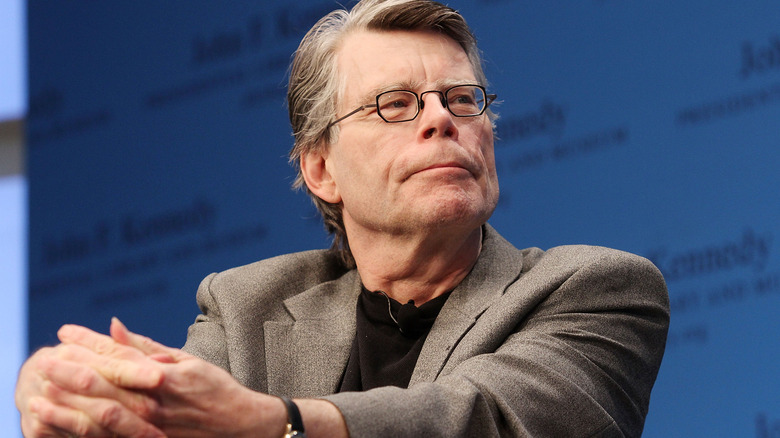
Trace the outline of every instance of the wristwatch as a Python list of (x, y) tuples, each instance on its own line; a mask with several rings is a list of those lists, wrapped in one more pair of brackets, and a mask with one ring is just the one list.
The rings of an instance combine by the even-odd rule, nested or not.
[(296, 404), (290, 399), (286, 397), (280, 397), (286, 406), (288, 415), (288, 421), (285, 434), (282, 438), (306, 438), (302, 417)]

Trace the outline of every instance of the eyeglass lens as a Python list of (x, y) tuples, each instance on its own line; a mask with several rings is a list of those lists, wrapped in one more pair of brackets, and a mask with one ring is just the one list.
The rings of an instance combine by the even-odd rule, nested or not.
[[(419, 112), (419, 102), (417, 94), (410, 91), (397, 90), (383, 93), (377, 96), (377, 109), (380, 117), (389, 122), (399, 122), (413, 120)], [(472, 86), (457, 86), (446, 90), (444, 104), (454, 116), (475, 116), (480, 114), (484, 111), (486, 101), (484, 92), (480, 87)]]

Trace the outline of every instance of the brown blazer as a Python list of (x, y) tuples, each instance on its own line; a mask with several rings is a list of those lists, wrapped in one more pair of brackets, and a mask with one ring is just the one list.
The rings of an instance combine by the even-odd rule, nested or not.
[(334, 394), (344, 371), (355, 332), (355, 309), (361, 283), (356, 270), (344, 270), (330, 253), (321, 250), (285, 255), (211, 275), (203, 281), (196, 297), (203, 313), (190, 328), (185, 349), (228, 370), (246, 387), (274, 395), (326, 398), (341, 408), (352, 437), (447, 437), (524, 436), (579, 437), (640, 436), (652, 388), (663, 354), (669, 320), (668, 294), (661, 274), (648, 260), (624, 252), (593, 246), (563, 246), (544, 251), (534, 248), (518, 250), (486, 224), (482, 252), (476, 266), (447, 300), (426, 340), (407, 390), (389, 387), (356, 393)]

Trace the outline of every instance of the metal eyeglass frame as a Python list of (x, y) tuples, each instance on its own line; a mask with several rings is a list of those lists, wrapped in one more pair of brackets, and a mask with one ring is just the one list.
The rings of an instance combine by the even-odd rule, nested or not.
[[(497, 98), (497, 94), (488, 94), (484, 86), (473, 84), (459, 84), (451, 87), (442, 92), (438, 90), (427, 90), (418, 95), (415, 91), (401, 89), (382, 92), (376, 96), (376, 103), (363, 105), (330, 123), (327, 127), (328, 129), (333, 126), (351, 116), (365, 109), (374, 107), (379, 108), (379, 100), (382, 95), (401, 91), (411, 93), (416, 97), (417, 103), (417, 109), (413, 117), (407, 119), (391, 121), (384, 118), (379, 110), (376, 111), (380, 118), (387, 123), (401, 123), (414, 120), (424, 108), (424, 103), (423, 98), (425, 94), (432, 93), (439, 94), (441, 105), (445, 108), (455, 117), (474, 117), (482, 115), (493, 101)], [(452, 90), (460, 87), (475, 87), (480, 89), (485, 97), (485, 105), (478, 114), (459, 115), (452, 112), (447, 102), (447, 94)]]

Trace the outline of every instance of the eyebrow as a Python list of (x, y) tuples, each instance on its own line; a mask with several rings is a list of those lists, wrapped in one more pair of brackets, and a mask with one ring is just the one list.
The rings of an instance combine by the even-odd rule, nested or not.
[[(405, 90), (416, 91), (422, 88), (424, 84), (422, 81), (399, 81), (381, 85), (370, 90), (362, 97), (361, 104), (373, 103), (378, 95), (384, 92), (395, 90)], [(444, 90), (457, 85), (472, 84), (476, 84), (477, 80), (449, 79), (441, 79), (436, 81), (432, 90)]]
[(413, 82), (409, 81), (399, 81), (381, 85), (371, 89), (362, 97), (362, 102), (367, 103), (373, 102), (375, 100), (376, 96), (384, 92), (395, 90), (413, 90), (422, 86), (421, 82), (417, 81)]

